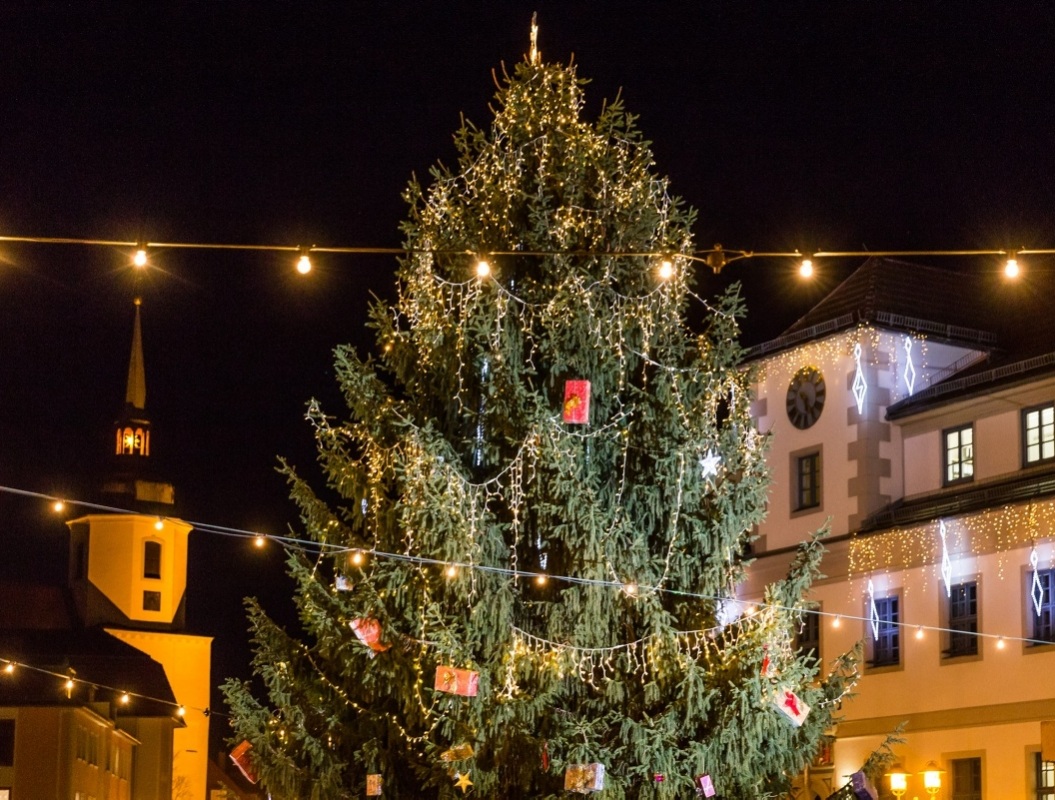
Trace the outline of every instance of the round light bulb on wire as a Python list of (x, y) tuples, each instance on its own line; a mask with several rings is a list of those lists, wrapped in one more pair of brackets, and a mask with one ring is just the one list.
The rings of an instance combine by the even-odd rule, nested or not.
[(674, 266), (672, 260), (669, 258), (664, 258), (660, 264), (658, 272), (659, 278), (664, 281), (670, 280), (674, 274)]
[(812, 277), (814, 272), (812, 260), (808, 258), (806, 258), (801, 261), (799, 268), (799, 275), (803, 278), (808, 278)]
[(264, 548), (266, 541), (266, 537), (262, 534), (257, 534), (254, 540), (255, 546), (259, 548)]
[(489, 263), (486, 259), (480, 258), (476, 265), (476, 274), (478, 278), (487, 278), (491, 273), (491, 267)]
[(350, 561), (353, 565), (358, 566), (362, 565), (365, 558), (362, 552), (357, 550), (350, 555)]
[(312, 263), (309, 255), (307, 251), (302, 251), (296, 264), (296, 269), (299, 274), (306, 275), (312, 271)]
[(147, 251), (145, 246), (139, 246), (137, 249), (133, 257), (132, 262), (135, 267), (139, 269), (146, 268), (148, 261)]
[(186, 712), (185, 706), (181, 705), (180, 705), (177, 710), (177, 715), (181, 718), (185, 716)]
[(15, 669), (15, 664), (12, 662), (8, 662), (4, 668), (4, 672), (8, 674), (14, 673)]
[(544, 574), (538, 574), (535, 578), (535, 583), (539, 586), (543, 586), (547, 583), (548, 577)]
[(457, 567), (452, 564), (446, 567), (444, 571), (445, 576), (449, 579), (452, 579), (457, 576)]
[(65, 503), (61, 500), (55, 500), (52, 505), (52, 509), (57, 513), (61, 513), (65, 508)]
[(836, 615), (832, 623), (832, 628), (841, 628), (841, 615)]
[(1017, 254), (1013, 251), (1011, 251), (1005, 264), (1004, 271), (1005, 277), (1012, 279), (1017, 278), (1020, 274), (1020, 268), (1017, 259)]
[(154, 528), (159, 531), (164, 529), (164, 521), (160, 518), (154, 522)]
[(924, 637), (924, 630), (922, 626), (918, 626), (915, 633), (915, 638), (918, 640), (922, 640)]
[(1005, 647), (1005, 640), (1003, 636), (1000, 636), (997, 641), (996, 645), (997, 649), (1003, 650)]
[(120, 700), (121, 704), (126, 705), (130, 702), (131, 698), (129, 694), (126, 692), (121, 694)]

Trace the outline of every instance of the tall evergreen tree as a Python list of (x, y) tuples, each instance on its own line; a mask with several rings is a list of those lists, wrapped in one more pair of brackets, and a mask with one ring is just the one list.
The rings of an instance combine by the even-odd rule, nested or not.
[[(248, 740), (259, 777), (277, 799), (363, 797), (369, 775), (381, 776), (383, 797), (565, 797), (566, 769), (575, 765), (604, 765), (604, 798), (686, 797), (706, 774), (722, 798), (758, 798), (778, 795), (815, 755), (855, 674), (849, 655), (826, 674), (793, 643), (822, 551), (816, 538), (804, 544), (787, 579), (772, 586), (758, 611), (743, 614), (735, 598), (754, 526), (762, 519), (766, 497), (765, 440), (752, 428), (737, 320), (743, 309), (735, 290), (710, 304), (693, 292), (691, 212), (668, 193), (647, 145), (619, 101), (607, 104), (593, 123), (583, 119), (583, 83), (573, 66), (546, 64), (531, 55), (502, 80), (489, 130), (466, 123), (456, 134), (457, 168), (434, 167), (428, 188), (411, 183), (396, 302), (373, 307), (377, 360), (340, 347), (335, 358), (349, 414), (345, 422), (311, 411), (331, 504), (291, 470), (292, 494), (302, 511), (304, 545), (289, 557), (303, 633), (288, 634), (249, 600), (257, 673), (268, 699), (257, 699), (250, 684), (230, 682), (225, 687), (237, 736)], [(698, 334), (690, 331), (685, 318), (695, 302), (706, 311)], [(810, 708), (800, 726), (789, 718)]]

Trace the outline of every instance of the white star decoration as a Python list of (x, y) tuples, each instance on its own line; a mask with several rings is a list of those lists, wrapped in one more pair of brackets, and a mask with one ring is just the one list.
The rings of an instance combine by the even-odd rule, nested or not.
[(718, 469), (721, 462), (721, 458), (713, 453), (713, 451), (708, 451), (707, 455), (701, 458), (699, 463), (702, 471), (702, 478), (716, 477)]

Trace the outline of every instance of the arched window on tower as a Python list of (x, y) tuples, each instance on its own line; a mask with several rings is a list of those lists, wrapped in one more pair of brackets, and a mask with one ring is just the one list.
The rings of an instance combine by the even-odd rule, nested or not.
[(162, 545), (156, 541), (146, 541), (144, 544), (143, 578), (161, 579), (161, 567)]
[(134, 455), (149, 456), (149, 431), (138, 427), (134, 429), (130, 427), (118, 428), (117, 434), (116, 449), (116, 455)]

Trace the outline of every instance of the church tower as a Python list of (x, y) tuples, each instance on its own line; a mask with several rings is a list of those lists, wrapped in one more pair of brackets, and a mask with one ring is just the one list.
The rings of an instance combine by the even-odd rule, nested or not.
[[(201, 711), (208, 708), (210, 696), (211, 638), (184, 633), (188, 562), (188, 541), (192, 526), (175, 516), (175, 491), (172, 484), (159, 478), (152, 460), (151, 422), (146, 412), (146, 387), (141, 326), (141, 302), (137, 297), (125, 404), (112, 430), (109, 473), (101, 484), (106, 504), (116, 510), (88, 514), (67, 522), (70, 532), (69, 582), (80, 621), (87, 627), (101, 626), (112, 636), (136, 648), (161, 663), (178, 702), (187, 709), (183, 727), (172, 732), (172, 797), (182, 800), (206, 800), (209, 718)], [(146, 731), (129, 731), (139, 739), (150, 734)], [(153, 781), (152, 775), (142, 774), (142, 780)]]

